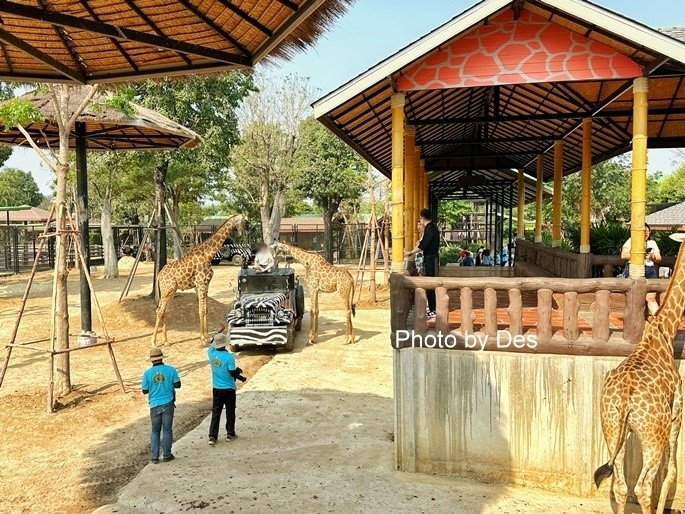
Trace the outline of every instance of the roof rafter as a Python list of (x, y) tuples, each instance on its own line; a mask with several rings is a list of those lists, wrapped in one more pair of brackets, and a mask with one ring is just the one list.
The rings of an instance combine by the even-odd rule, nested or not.
[(211, 18), (201, 11), (187, 0), (177, 0), (181, 5), (200, 19), (220, 36), (224, 38), (229, 42), (246, 57), (250, 57), (250, 52), (231, 35), (216, 24)]
[[(54, 25), (87, 31), (122, 40), (132, 41), (154, 47), (195, 55), (217, 61), (238, 65), (251, 66), (253, 62), (248, 57), (237, 55), (227, 52), (152, 34), (61, 13), (49, 12), (39, 8), (5, 0), (0, 0), (0, 13), (3, 13)], [(41, 58), (43, 62), (49, 63)]]
[(259, 30), (263, 33), (268, 36), (272, 36), (273, 32), (249, 14), (245, 11), (237, 6), (231, 3), (230, 0), (218, 0), (221, 5), (228, 9), (248, 23)]
[(61, 74), (76, 82), (85, 84), (86, 78), (79, 70), (75, 70), (69, 67), (42, 51), (38, 49), (0, 27), (0, 41), (5, 43), (18, 49), (49, 66)]

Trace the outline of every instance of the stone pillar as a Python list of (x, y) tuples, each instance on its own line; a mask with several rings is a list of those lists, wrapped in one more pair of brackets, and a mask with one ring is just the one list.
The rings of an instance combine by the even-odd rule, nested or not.
[(392, 192), (392, 253), (391, 268), (393, 272), (404, 272), (404, 266), (404, 146), (404, 130), (405, 116), (404, 112), (405, 94), (399, 93), (391, 96), (391, 109), (392, 123), (391, 127), (392, 149), (392, 172), (391, 176)]
[(552, 247), (559, 247), (561, 242), (561, 216), (562, 194), (562, 182), (563, 160), (563, 140), (556, 140), (554, 144), (554, 175), (553, 184), (554, 188), (553, 195), (553, 214), (552, 237)]

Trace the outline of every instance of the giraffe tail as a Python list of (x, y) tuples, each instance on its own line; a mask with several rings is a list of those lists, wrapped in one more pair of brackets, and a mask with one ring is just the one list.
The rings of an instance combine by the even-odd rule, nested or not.
[(351, 293), (349, 301), (351, 311), (353, 316), (356, 316), (354, 297), (355, 286), (354, 282), (352, 282)]
[(617, 454), (624, 445), (627, 431), (627, 422), (629, 411), (626, 409), (623, 413), (619, 435), (614, 452), (609, 461), (595, 470), (594, 477), (594, 481), (597, 489), (605, 479), (610, 477), (613, 473), (614, 462)]

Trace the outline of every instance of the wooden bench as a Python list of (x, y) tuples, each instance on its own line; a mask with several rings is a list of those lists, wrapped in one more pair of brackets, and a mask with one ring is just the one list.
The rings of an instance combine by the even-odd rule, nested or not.
[(515, 262), (514, 268), (514, 272), (515, 276), (520, 277), (541, 277), (558, 278), (553, 273), (532, 263), (526, 262)]

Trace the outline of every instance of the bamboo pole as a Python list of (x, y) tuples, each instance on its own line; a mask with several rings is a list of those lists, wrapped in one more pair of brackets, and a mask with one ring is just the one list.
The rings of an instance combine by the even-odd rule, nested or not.
[(415, 188), (416, 184), (415, 161), (415, 145), (416, 131), (414, 126), (405, 126), (404, 133), (404, 177), (405, 175), (404, 185), (404, 250), (409, 252), (414, 246), (414, 219), (416, 218), (415, 209)]
[(590, 219), (591, 197), (591, 175), (592, 153), (591, 139), (592, 131), (592, 118), (585, 118), (582, 123), (583, 131), (582, 159), (581, 180), (581, 203), (580, 236), (580, 253), (590, 253)]
[(376, 264), (377, 248), (376, 239), (377, 223), (375, 185), (372, 172), (373, 168), (370, 164), (368, 167), (368, 177), (370, 189), (371, 211), (369, 231), (370, 231), (370, 272), (371, 276), (370, 289), (370, 300), (375, 303), (377, 301), (376, 290)]
[(524, 173), (524, 168), (518, 169), (517, 184), (517, 238), (524, 239), (525, 226), (524, 221), (525, 194)]
[(420, 147), (415, 146), (414, 151), (414, 175), (413, 198), (414, 212), (411, 218), (412, 222), (412, 240), (414, 245), (419, 239), (419, 233), (417, 223), (420, 211), (423, 207), (421, 194), (423, 177), (420, 168), (421, 159), (420, 158)]
[(55, 211), (54, 203), (46, 222), (44, 230), (40, 238), (39, 246), (35, 256), (31, 272), (21, 302), (20, 308), (15, 321), (10, 339), (9, 344), (6, 348), (6, 353), (2, 368), (0, 371), (0, 386), (1, 388), (11, 355), (14, 342), (15, 342), (18, 331), (32, 285), (33, 280), (35, 276), (41, 253), (47, 240), (46, 236)]
[(52, 414), (54, 405), (54, 345), (52, 350), (49, 354), (48, 359), (48, 384), (47, 407), (47, 412)]
[(405, 95), (400, 92), (391, 96), (392, 136), (392, 244), (392, 272), (404, 272), (404, 195), (403, 185), (404, 177), (404, 130), (405, 116), (404, 111)]
[(535, 212), (536, 212), (534, 240), (537, 244), (542, 242), (542, 210), (543, 188), (544, 158), (544, 154), (538, 154), (536, 162), (536, 189)]
[(647, 163), (647, 132), (648, 110), (648, 77), (640, 77), (633, 80), (633, 128), (632, 151), (631, 194), (631, 240), (629, 274), (633, 277), (644, 277), (644, 262), (645, 252), (644, 241)]
[(562, 194), (562, 182), (563, 160), (563, 140), (556, 140), (554, 143), (554, 178), (553, 182), (554, 186), (553, 195), (553, 214), (552, 237), (552, 247), (560, 247), (561, 239), (561, 216)]

